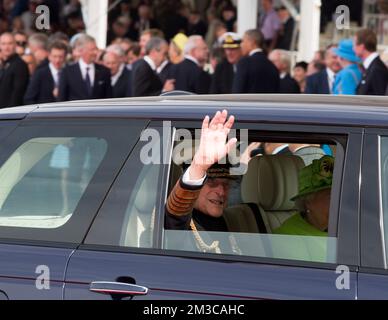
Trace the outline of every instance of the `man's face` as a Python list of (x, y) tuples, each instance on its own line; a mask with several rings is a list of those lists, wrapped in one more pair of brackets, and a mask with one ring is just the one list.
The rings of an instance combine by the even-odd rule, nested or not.
[(92, 42), (87, 42), (84, 46), (80, 48), (80, 55), (84, 62), (88, 64), (93, 63), (96, 61), (98, 53), (98, 49), (96, 45), (96, 43), (91, 41)]
[(242, 55), (241, 48), (236, 48), (234, 49), (225, 49), (225, 53), (227, 61), (231, 64), (236, 64), (240, 59)]
[(144, 33), (146, 34), (141, 35), (139, 44), (141, 49), (141, 56), (143, 57), (145, 54), (145, 47), (148, 42), (151, 39), (151, 35), (148, 33)]
[(0, 37), (0, 50), (2, 53), (2, 57), (3, 59), (7, 59), (11, 56), (16, 52), (16, 43), (13, 36), (11, 35), (6, 34)]
[(119, 70), (120, 66), (120, 58), (115, 54), (111, 52), (109, 52), (104, 55), (104, 66), (111, 70), (111, 74), (112, 76), (116, 75)]
[(48, 58), (51, 64), (58, 70), (62, 69), (63, 66), (65, 62), (66, 57), (66, 53), (65, 50), (57, 49), (58, 48), (53, 48), (50, 52)]
[(265, 11), (269, 11), (272, 7), (272, 4), (270, 0), (263, 0), (262, 4), (263, 8)]
[(356, 35), (353, 40), (353, 49), (355, 53), (358, 57), (362, 58), (364, 54), (365, 48), (363, 44), (358, 44), (358, 41)]
[(279, 52), (273, 51), (269, 54), (269, 59), (276, 67), (279, 71), (280, 72), (284, 71), (283, 70), (283, 63), (281, 61)]
[(241, 43), (241, 47), (242, 55), (244, 56), (248, 56), (250, 51), (252, 50), (252, 45), (250, 39), (249, 40), (248, 36), (244, 35)]
[(155, 52), (153, 56), (156, 67), (159, 67), (162, 63), (163, 61), (167, 59), (168, 51), (168, 46), (167, 44), (163, 44), (158, 52), (156, 49)]
[(215, 179), (209, 178), (201, 190), (198, 198), (195, 203), (194, 207), (203, 213), (213, 217), (218, 217), (222, 216), (224, 210), (227, 206), (228, 199), (229, 193), (230, 183), (228, 179), (217, 178)]
[(196, 58), (200, 64), (203, 64), (207, 62), (209, 57), (209, 50), (206, 42), (202, 39), (197, 42), (197, 45), (192, 54), (194, 58)]
[(25, 49), (27, 45), (27, 39), (26, 35), (22, 34), (17, 34), (13, 37), (15, 38), (16, 46), (16, 51), (19, 55), (23, 55), (25, 51)]
[(339, 61), (337, 56), (334, 52), (332, 47), (331, 49), (328, 50), (325, 55), (325, 62), (326, 66), (334, 72), (337, 72), (341, 70), (341, 66), (339, 63)]

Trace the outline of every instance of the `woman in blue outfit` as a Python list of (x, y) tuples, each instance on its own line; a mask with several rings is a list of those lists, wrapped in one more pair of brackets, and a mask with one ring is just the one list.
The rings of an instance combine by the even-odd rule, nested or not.
[(333, 51), (338, 57), (340, 63), (342, 67), (341, 71), (337, 73), (334, 83), (333, 88), (333, 94), (338, 95), (356, 95), (357, 87), (361, 80), (362, 74), (358, 64), (361, 60), (355, 55), (353, 48), (353, 42), (351, 39), (347, 39), (340, 41), (338, 48), (334, 48)]

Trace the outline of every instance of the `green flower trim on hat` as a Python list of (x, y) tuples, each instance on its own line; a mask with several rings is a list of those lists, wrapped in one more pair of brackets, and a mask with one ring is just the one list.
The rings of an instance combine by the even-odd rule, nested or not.
[(296, 199), (309, 194), (329, 188), (331, 188), (332, 184), (334, 165), (334, 158), (330, 156), (324, 156), (317, 160), (313, 160), (312, 164), (301, 169), (299, 173), (298, 194), (290, 200), (296, 200)]

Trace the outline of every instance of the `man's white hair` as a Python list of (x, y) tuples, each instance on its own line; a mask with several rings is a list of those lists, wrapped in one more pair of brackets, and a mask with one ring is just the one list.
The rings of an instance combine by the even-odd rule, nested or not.
[(81, 48), (85, 46), (86, 44), (91, 42), (96, 43), (96, 41), (93, 37), (86, 34), (82, 34), (75, 42), (75, 47), (77, 48)]
[(190, 54), (190, 53), (193, 49), (197, 47), (199, 41), (203, 40), (203, 37), (199, 35), (193, 35), (189, 37), (186, 44), (185, 44), (183, 52), (185, 55)]
[(112, 44), (106, 48), (106, 52), (109, 53), (113, 53), (117, 55), (117, 56), (121, 58), (125, 56), (125, 52), (120, 45), (116, 44)]
[(290, 72), (291, 62), (291, 57), (288, 51), (280, 49), (275, 49), (269, 54), (273, 55), (277, 54), (279, 55), (279, 59), (281, 63), (283, 63), (286, 67), (286, 71), (289, 72)]

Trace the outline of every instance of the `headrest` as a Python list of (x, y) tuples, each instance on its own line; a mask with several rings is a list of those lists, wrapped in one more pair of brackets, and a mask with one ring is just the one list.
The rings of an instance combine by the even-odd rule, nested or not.
[(155, 205), (156, 195), (157, 192), (154, 185), (157, 180), (157, 176), (159, 173), (160, 165), (150, 164), (147, 169), (139, 186), (134, 203), (137, 210), (141, 213), (147, 214), (151, 214), (152, 211)]
[(242, 179), (241, 192), (243, 202), (251, 202), (259, 204), (266, 211), (294, 210), (295, 206), (294, 202), (290, 200), (298, 191), (298, 174), (300, 169), (304, 167), (304, 162), (300, 157), (293, 155), (270, 155), (268, 156), (258, 156), (251, 159), (248, 165), (248, 170)]

